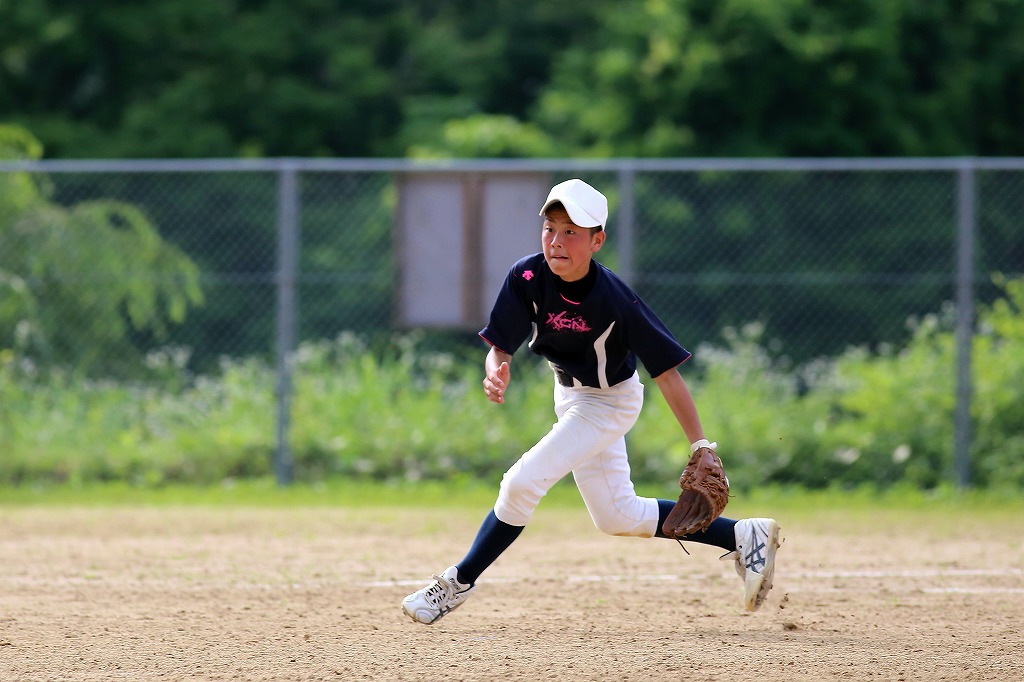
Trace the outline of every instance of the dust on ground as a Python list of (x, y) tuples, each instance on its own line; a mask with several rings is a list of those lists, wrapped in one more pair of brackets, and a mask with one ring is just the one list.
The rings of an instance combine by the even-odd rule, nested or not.
[(185, 507), (97, 508), (0, 507), (0, 680), (7, 682), (50, 680), (751, 680), (1008, 680), (1021, 678), (1020, 633), (1024, 624), (1024, 522), (972, 527), (926, 516), (844, 523), (842, 514), (801, 515), (802, 521), (778, 517), (786, 540), (779, 552), (775, 587), (766, 605), (754, 615), (741, 610), (741, 582), (716, 549), (689, 543), (690, 557), (671, 541), (606, 537), (593, 528), (584, 509), (542, 509), (520, 539), (482, 578), (476, 592), (460, 609), (430, 627), (414, 623), (400, 613), (401, 598), (462, 557), (487, 510)]

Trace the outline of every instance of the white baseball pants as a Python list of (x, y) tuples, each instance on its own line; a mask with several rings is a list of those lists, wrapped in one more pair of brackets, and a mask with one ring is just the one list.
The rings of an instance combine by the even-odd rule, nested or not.
[(494, 509), (497, 518), (510, 525), (525, 526), (542, 498), (555, 483), (571, 471), (594, 523), (600, 530), (611, 535), (649, 537), (655, 535), (659, 514), (657, 499), (638, 497), (631, 480), (624, 435), (635, 425), (643, 404), (643, 385), (635, 372), (630, 379), (607, 389), (583, 387), (565, 387), (555, 382), (554, 399), (557, 421), (549, 432), (505, 473)]

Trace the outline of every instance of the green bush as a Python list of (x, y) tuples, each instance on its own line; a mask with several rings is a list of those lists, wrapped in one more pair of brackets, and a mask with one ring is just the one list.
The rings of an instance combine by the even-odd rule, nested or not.
[[(936, 488), (952, 480), (955, 352), (951, 309), (913, 322), (913, 336), (904, 348), (852, 348), (841, 355), (793, 367), (764, 350), (760, 325), (725, 332), (725, 347), (701, 347), (682, 370), (695, 396), (707, 434), (718, 441), (734, 488), (745, 491), (767, 483), (817, 488), (903, 485)], [(269, 476), (275, 440), (275, 379), (273, 367), (258, 359), (223, 359), (217, 373), (193, 376), (187, 372), (188, 352), (171, 348), (147, 357), (148, 382), (91, 381), (74, 372), (41, 371), (11, 350), (0, 350), (0, 484), (122, 480), (149, 487), (172, 483), (214, 483), (227, 479)], [(375, 344), (348, 333), (329, 341), (303, 343), (296, 354), (291, 446), (298, 480), (343, 477), (406, 481), (466, 478), (496, 481), (504, 470), (543, 435), (553, 422), (551, 370), (525, 350), (517, 356), (505, 406), (487, 402), (480, 392), (484, 347), (466, 353), (432, 351), (415, 332)], [(973, 481), (979, 486), (1024, 489), (1024, 281), (1001, 282), (1005, 296), (980, 312), (973, 348)], [(647, 406), (628, 438), (635, 481), (671, 485), (689, 454), (685, 438), (654, 384), (647, 379)]]
[(381, 352), (371, 352), (364, 341), (348, 333), (333, 341), (304, 344), (297, 357), (298, 380), (293, 415), (296, 465), (318, 475), (337, 474), (413, 480), (458, 476), (489, 477), (500, 474), (510, 462), (510, 455), (525, 452), (553, 421), (550, 384), (538, 380), (536, 362), (515, 362), (513, 382), (504, 408), (484, 400), (480, 389), (484, 349), (474, 357), (459, 359), (451, 353), (421, 352), (416, 334), (399, 337)]
[[(198, 266), (180, 249), (163, 239), (147, 213), (138, 206), (110, 199), (89, 200), (67, 206), (55, 200), (56, 190), (48, 176), (26, 172), (0, 173), (0, 348), (9, 347), (48, 365), (63, 365), (87, 376), (105, 376), (115, 372), (130, 376), (126, 370), (137, 363), (139, 354), (130, 337), (134, 333), (150, 334), (156, 339), (164, 338), (169, 326), (183, 322), (188, 309), (203, 302)], [(42, 157), (42, 146), (30, 133), (18, 127), (0, 124), (0, 160), (37, 161)]]
[[(813, 423), (817, 450), (804, 453), (827, 475), (820, 482), (807, 475), (806, 466), (792, 465), (775, 472), (768, 480), (792, 481), (808, 485), (827, 483), (884, 485), (898, 481), (929, 489), (951, 479), (953, 472), (956, 349), (953, 329), (954, 311), (950, 308), (915, 322), (912, 339), (903, 349), (883, 348), (872, 352), (858, 347), (825, 364), (810, 382), (809, 401), (825, 419)], [(1024, 278), (1011, 282), (999, 281), (1005, 296), (979, 312), (978, 327), (972, 346), (972, 481), (979, 486), (1024, 487), (1024, 318)]]

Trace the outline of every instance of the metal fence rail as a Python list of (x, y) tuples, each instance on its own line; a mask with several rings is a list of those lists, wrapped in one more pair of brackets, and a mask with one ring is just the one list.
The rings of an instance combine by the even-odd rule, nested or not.
[(758, 321), (764, 325), (764, 341), (796, 362), (839, 352), (850, 345), (898, 342), (906, 337), (906, 320), (955, 302), (957, 350), (956, 477), (961, 486), (969, 482), (971, 347), (976, 304), (994, 296), (991, 272), (1020, 273), (1024, 252), (1024, 159), (964, 158), (932, 159), (730, 159), (468, 160), (423, 162), (385, 159), (284, 159), (250, 160), (160, 160), (0, 162), (0, 179), (17, 173), (48, 178), (54, 203), (70, 205), (96, 198), (117, 199), (141, 207), (168, 240), (198, 263), (207, 303), (171, 333), (170, 343), (190, 346), (199, 358), (254, 354), (277, 358), (276, 475), (283, 484), (292, 478), (288, 441), (292, 382), (290, 359), (300, 340), (332, 336), (343, 330), (386, 331), (402, 323), (396, 311), (401, 270), (396, 235), (400, 178), (436, 175), (473, 177), (531, 175), (553, 180), (581, 176), (608, 193), (613, 208), (607, 250), (601, 256), (661, 313), (685, 346), (716, 340), (723, 328)]

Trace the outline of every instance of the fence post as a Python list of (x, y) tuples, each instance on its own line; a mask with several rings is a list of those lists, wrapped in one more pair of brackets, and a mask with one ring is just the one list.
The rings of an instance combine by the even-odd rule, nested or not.
[(276, 446), (274, 456), (274, 470), (278, 485), (283, 486), (290, 484), (293, 479), (293, 465), (289, 441), (292, 391), (293, 387), (293, 362), (297, 333), (297, 313), (298, 301), (296, 288), (299, 250), (299, 199), (297, 171), (294, 163), (285, 160), (278, 170), (278, 215), (277, 219), (278, 243), (276, 282), (277, 294), (276, 355)]
[(634, 277), (635, 221), (635, 169), (630, 165), (624, 165), (619, 168), (618, 175), (619, 204), (618, 217), (618, 223), (615, 227), (618, 243), (619, 265), (617, 269), (619, 275), (629, 286), (635, 286)]
[(958, 170), (957, 187), (957, 201), (958, 215), (957, 224), (955, 337), (956, 345), (956, 398), (954, 422), (954, 466), (957, 487), (964, 488), (970, 486), (970, 449), (972, 437), (971, 410), (972, 388), (972, 371), (971, 366), (974, 319), (975, 246), (977, 226), (977, 205), (975, 167), (972, 161), (965, 161)]

